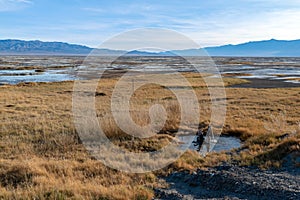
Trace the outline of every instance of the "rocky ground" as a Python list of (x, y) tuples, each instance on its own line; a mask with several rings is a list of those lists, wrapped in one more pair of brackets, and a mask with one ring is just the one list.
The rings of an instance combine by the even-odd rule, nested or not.
[(185, 172), (180, 172), (174, 173), (164, 179), (169, 184), (169, 188), (160, 189), (156, 189), (156, 199), (170, 199), (174, 200), (181, 199), (255, 199), (300, 199), (300, 168), (291, 168), (285, 167), (279, 170), (262, 170), (252, 167), (242, 167), (224, 164), (225, 165), (205, 170), (199, 170), (193, 173)]

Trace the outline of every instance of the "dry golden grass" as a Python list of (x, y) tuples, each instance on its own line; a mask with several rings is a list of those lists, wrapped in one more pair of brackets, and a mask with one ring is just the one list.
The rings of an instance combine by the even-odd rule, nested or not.
[(287, 78), (287, 80), (298, 81), (300, 81), (300, 78)]
[[(289, 129), (287, 132), (283, 132), (279, 129), (270, 129), (267, 133), (255, 136), (250, 138), (245, 142), (244, 149), (239, 155), (236, 155), (238, 160), (240, 161), (241, 165), (255, 165), (265, 169), (272, 167), (279, 167), (286, 162), (290, 162), (295, 166), (299, 165), (299, 161), (298, 164), (293, 157), (295, 155), (299, 157), (300, 149), (300, 124), (298, 124), (298, 129), (297, 127), (293, 130)], [(277, 123), (274, 123), (274, 128), (276, 128)], [(281, 122), (282, 125), (287, 122)], [(279, 116), (277, 119), (282, 120)]]
[(228, 61), (222, 62), (224, 64), (230, 64), (245, 65), (253, 65), (254, 63), (250, 61), (242, 61), (233, 59)]
[(153, 186), (156, 179), (153, 174), (147, 174), (141, 175), (121, 173), (103, 166), (100, 162), (87, 159), (82, 162), (71, 160), (44, 159), (33, 157), (31, 159), (25, 160), (1, 160), (0, 170), (1, 180), (1, 192), (0, 197), (9, 199), (13, 198), (32, 199), (32, 198), (39, 199), (120, 199), (128, 198), (131, 199), (150, 199), (153, 195), (152, 191), (143, 186), (147, 185), (149, 187)]
[(228, 73), (221, 75), (224, 77), (238, 76), (250, 76), (253, 74), (245, 73)]
[[(31, 198), (42, 199), (129, 199), (151, 199), (153, 195), (152, 187), (157, 185), (156, 180), (156, 175), (152, 173), (141, 175), (127, 174), (110, 169), (92, 158), (86, 151), (76, 133), (72, 116), (72, 98), (73, 82), (63, 82), (61, 83), (34, 83), (0, 87), (0, 164), (0, 198), (9, 199)], [(288, 153), (298, 151), (299, 141), (299, 131), (292, 136), (283, 140), (275, 137), (297, 130), (300, 119), (300, 88), (270, 89), (250, 89), (226, 88), (227, 98), (227, 117), (222, 134), (235, 135), (246, 141), (244, 147), (248, 149), (233, 157), (243, 164), (254, 164), (268, 167), (271, 161), (280, 161)], [(158, 103), (163, 105), (168, 112), (167, 122), (158, 136), (147, 139), (137, 139), (132, 142), (132, 138), (117, 127), (110, 111), (110, 100), (117, 78), (107, 78), (102, 80), (97, 89), (96, 97), (96, 107), (98, 119), (108, 137), (112, 139), (115, 144), (135, 152), (150, 151), (156, 150), (167, 144), (173, 138), (169, 135), (178, 128), (180, 117), (178, 113), (180, 109), (175, 96), (168, 88), (153, 84), (139, 88), (131, 99), (131, 115), (134, 121), (141, 126), (148, 124), (150, 120), (148, 110), (151, 105)], [(203, 159), (197, 152), (188, 151), (179, 160), (155, 174), (168, 174), (175, 170), (192, 170), (216, 165), (232, 158), (224, 152), (220, 153), (212, 153)], [(210, 97), (204, 82), (198, 74), (186, 73), (185, 75), (195, 91), (200, 105), (200, 123), (205, 129), (209, 124), (211, 111), (210, 106)], [(226, 86), (233, 84), (246, 82), (244, 80), (229, 78), (223, 78)], [(170, 84), (169, 87), (176, 87), (180, 89), (192, 89), (182, 85)], [(274, 158), (275, 153), (281, 155)], [(280, 118), (280, 122), (275, 121)]]

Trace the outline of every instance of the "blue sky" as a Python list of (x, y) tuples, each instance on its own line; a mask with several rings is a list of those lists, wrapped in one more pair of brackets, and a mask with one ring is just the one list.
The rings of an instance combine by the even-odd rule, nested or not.
[(95, 47), (107, 39), (121, 32), (137, 28), (150, 27), (166, 28), (178, 31), (184, 34), (197, 42), (202, 46), (212, 46), (226, 44), (235, 44), (250, 41), (261, 40), (265, 40), (273, 38), (290, 40), (295, 39), (300, 39), (300, 0), (215, 0), (211, 1), (207, 0), (159, 0), (145, 1), (133, 0), (129, 1), (123, 0), (111, 0), (107, 1), (97, 0), (0, 0), (0, 39), (16, 39), (54, 41), (61, 41), (86, 45)]

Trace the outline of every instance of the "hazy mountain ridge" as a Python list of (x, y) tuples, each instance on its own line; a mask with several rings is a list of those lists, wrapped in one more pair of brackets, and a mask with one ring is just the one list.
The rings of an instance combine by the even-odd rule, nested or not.
[(0, 40), (0, 54), (87, 54), (93, 49), (88, 47), (80, 45), (64, 43), (65, 42), (44, 42), (36, 40), (35, 41), (13, 40)]
[[(272, 39), (272, 40), (249, 42), (241, 44), (235, 45), (226, 45), (214, 47), (210, 47), (204, 48), (210, 56), (242, 56), (265, 57), (300, 57), (300, 40), (293, 40), (289, 41), (283, 40), (278, 40)], [(0, 40), (0, 55), (87, 55), (94, 49), (86, 46), (61, 42), (44, 42), (36, 40), (35, 41), (13, 40)], [(199, 55), (199, 49), (188, 49), (186, 50), (178, 50), (162, 52), (158, 53), (139, 51), (128, 52), (127, 55), (136, 56), (172, 56), (175, 54), (185, 56), (194, 56)], [(125, 51), (105, 49), (97, 49), (97, 54), (106, 55), (116, 55), (125, 54)]]
[(211, 55), (218, 56), (255, 56), (278, 57), (286, 57), (284, 56), (293, 57), (299, 57), (300, 55), (300, 40), (293, 40), (289, 41), (285, 40), (278, 40), (272, 39), (270, 40), (250, 42), (245, 43), (236, 45), (227, 45), (216, 47), (211, 47), (205, 48), (207, 52)]

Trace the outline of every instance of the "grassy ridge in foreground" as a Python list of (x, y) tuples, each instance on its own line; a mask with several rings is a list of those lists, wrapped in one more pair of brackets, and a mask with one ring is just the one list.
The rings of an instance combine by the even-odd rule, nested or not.
[[(14, 86), (6, 86), (0, 87), (0, 178), (0, 198), (10, 199), (14, 198), (61, 199), (80, 199), (84, 198), (95, 199), (150, 199), (153, 195), (152, 187), (157, 187), (161, 184), (156, 182), (156, 175), (168, 174), (175, 170), (193, 170), (199, 167), (203, 168), (217, 165), (224, 161), (236, 160), (243, 165), (258, 165), (264, 167), (279, 166), (284, 158), (290, 154), (295, 155), (299, 150), (299, 133), (298, 124), (300, 120), (300, 97), (300, 88), (272, 89), (247, 89), (227, 88), (227, 116), (223, 133), (231, 135), (236, 135), (245, 141), (244, 150), (239, 153), (235, 152), (231, 153), (212, 153), (204, 158), (191, 151), (186, 152), (177, 162), (159, 171), (140, 175), (123, 173), (108, 168), (99, 162), (92, 159), (81, 144), (74, 127), (72, 119), (72, 98), (73, 82), (64, 82), (60, 83), (43, 83), (21, 84)], [(143, 125), (149, 122), (148, 111), (149, 105), (156, 103), (162, 103), (170, 113), (162, 135), (145, 140), (137, 140), (129, 145), (131, 138), (116, 127), (109, 110), (110, 100), (113, 86), (118, 79), (111, 78), (102, 80), (97, 90), (96, 101), (97, 116), (105, 129), (107, 135), (118, 145), (136, 152), (157, 150), (171, 139), (171, 130), (176, 130), (180, 119), (178, 115), (178, 103), (174, 95), (165, 88), (155, 85), (150, 85), (137, 91), (132, 99), (133, 104), (132, 116), (136, 123)], [(202, 86), (201, 77), (194, 74), (185, 74), (192, 85), (199, 99), (201, 110), (201, 118), (199, 122), (206, 128), (210, 119), (210, 100), (207, 89)], [(226, 85), (240, 80), (225, 79)], [(285, 133), (289, 133), (288, 137), (280, 138)]]

